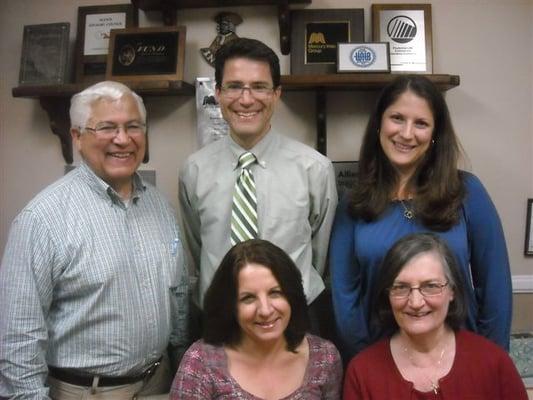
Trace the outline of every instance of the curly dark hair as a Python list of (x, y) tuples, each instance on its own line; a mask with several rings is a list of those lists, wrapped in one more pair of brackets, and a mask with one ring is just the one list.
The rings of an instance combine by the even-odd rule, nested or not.
[(350, 200), (350, 214), (355, 218), (361, 218), (368, 222), (377, 219), (390, 204), (391, 194), (398, 182), (398, 174), (384, 152), (380, 142), (380, 130), (382, 117), (387, 108), (396, 101), (403, 93), (410, 91), (427, 101), (435, 122), (431, 144), (408, 184), (416, 193), (413, 203), (415, 214), (426, 227), (438, 231), (446, 231), (458, 222), (460, 207), (465, 195), (465, 188), (461, 172), (456, 168), (463, 152), (453, 128), (447, 105), (442, 94), (430, 80), (421, 75), (401, 75), (384, 88), (369, 119), (360, 149), (358, 178)]
[(224, 345), (233, 346), (239, 344), (243, 335), (237, 319), (238, 277), (240, 270), (250, 263), (258, 264), (269, 269), (277, 280), (285, 297), (291, 307), (291, 316), (284, 334), (287, 344), (287, 349), (293, 352), (302, 341), (310, 325), (306, 299), (303, 288), (301, 273), (292, 260), (282, 249), (265, 240), (253, 239), (235, 245), (226, 254), (217, 270), (204, 298), (204, 330), (203, 338), (205, 342), (215, 345)]

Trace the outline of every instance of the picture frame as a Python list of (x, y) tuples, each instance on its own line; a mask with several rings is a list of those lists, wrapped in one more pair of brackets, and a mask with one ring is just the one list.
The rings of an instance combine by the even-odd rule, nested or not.
[(92, 83), (103, 79), (106, 71), (106, 64), (109, 47), (109, 37), (111, 29), (138, 27), (138, 10), (131, 4), (118, 4), (114, 5), (88, 6), (78, 7), (78, 23), (76, 43), (75, 78), (75, 82), (82, 83), (88, 82)]
[(429, 74), (433, 73), (432, 25), (431, 4), (372, 4), (371, 8), (372, 18), (372, 41), (377, 42), (389, 42), (391, 73), (416, 73)]
[(389, 42), (382, 42), (360, 43), (337, 43), (337, 73), (356, 73), (354, 72), (371, 73), (390, 73)]
[(525, 238), (524, 249), (524, 256), (533, 256), (533, 225), (532, 221), (533, 215), (533, 199), (529, 198), (527, 201), (526, 224)]
[(112, 30), (110, 36), (110, 51), (108, 55), (106, 73), (106, 79), (125, 82), (134, 80), (139, 81), (171, 80), (178, 81), (183, 80), (186, 30), (186, 26), (166, 26), (164, 27), (142, 28), (135, 28)]
[(332, 161), (333, 166), (335, 175), (338, 196), (340, 200), (346, 192), (350, 190), (355, 186), (358, 170), (358, 161)]
[(361, 7), (351, 9), (315, 9), (291, 10), (291, 46), (290, 67), (292, 75), (305, 74), (336, 74), (337, 56), (337, 43), (352, 42), (364, 42), (364, 11)]
[(56, 23), (32, 25), (24, 25), (23, 38), (19, 76), (19, 85), (55, 85), (68, 83), (68, 56), (70, 25), (67, 21), (62, 23)]

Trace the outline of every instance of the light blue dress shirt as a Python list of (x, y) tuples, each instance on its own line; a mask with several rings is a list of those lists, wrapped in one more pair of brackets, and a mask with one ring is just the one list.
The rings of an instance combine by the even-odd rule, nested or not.
[(160, 357), (170, 343), (176, 346), (186, 346), (187, 296), (187, 276), (175, 214), (162, 195), (135, 174), (133, 195), (128, 205), (124, 204), (113, 189), (93, 173), (87, 165), (83, 164), (38, 194), (13, 221), (0, 272), (0, 307), (3, 313), (0, 322), (0, 396), (38, 399), (47, 398), (47, 390), (44, 386), (48, 365), (76, 369), (81, 373), (115, 376), (137, 375)]

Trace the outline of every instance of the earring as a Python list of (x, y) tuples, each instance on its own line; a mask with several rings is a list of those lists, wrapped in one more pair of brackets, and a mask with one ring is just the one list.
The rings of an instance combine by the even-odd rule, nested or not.
[(433, 145), (435, 144), (435, 140), (433, 138), (431, 141), (432, 146)]

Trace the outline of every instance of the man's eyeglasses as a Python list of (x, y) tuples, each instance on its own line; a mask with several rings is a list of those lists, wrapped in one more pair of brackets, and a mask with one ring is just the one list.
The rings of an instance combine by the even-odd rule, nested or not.
[(123, 125), (121, 124), (105, 123), (101, 123), (97, 124), (94, 128), (89, 127), (85, 127), (84, 129), (93, 133), (98, 137), (103, 138), (112, 138), (117, 136), (121, 128), (122, 127), (128, 136), (133, 137), (137, 137), (145, 134), (146, 130), (146, 125), (142, 123), (136, 122), (132, 122)]
[(388, 291), (390, 296), (396, 298), (406, 298), (410, 295), (413, 290), (418, 290), (422, 296), (426, 297), (430, 297), (435, 296), (442, 294), (443, 290), (450, 282), (447, 282), (443, 284), (431, 282), (423, 283), (417, 287), (413, 287), (409, 285), (403, 284), (397, 284), (390, 287)]
[(221, 86), (221, 91), (223, 95), (227, 98), (232, 99), (240, 97), (244, 92), (244, 90), (248, 90), (251, 96), (258, 99), (265, 98), (269, 96), (273, 93), (274, 89), (273, 87), (262, 83), (253, 84), (246, 86), (240, 83), (229, 83)]

